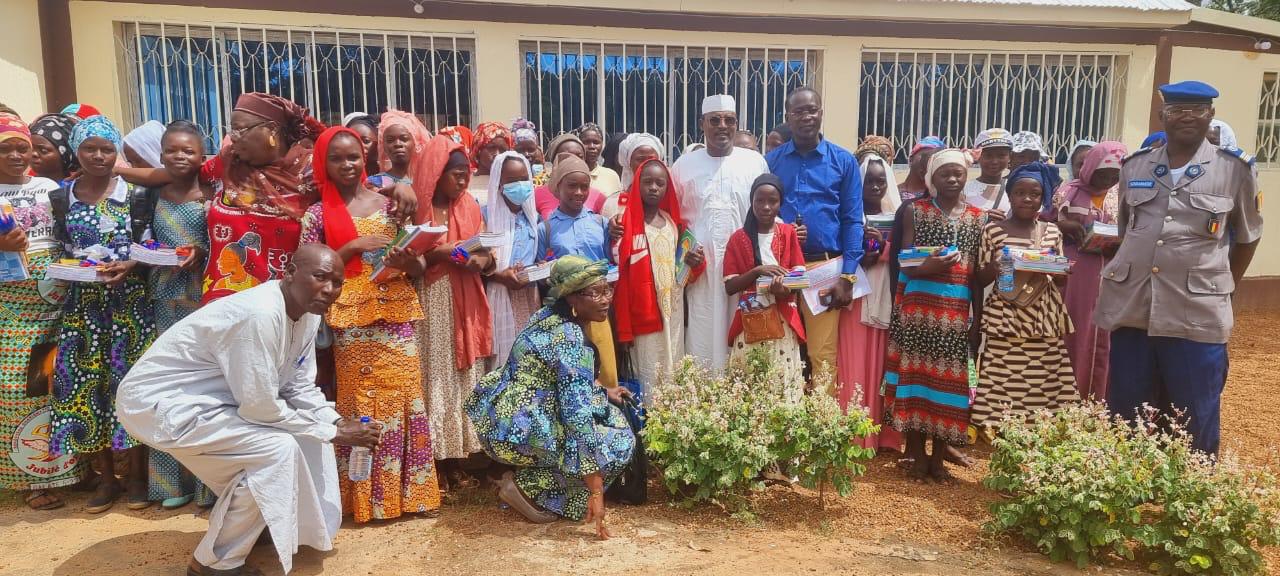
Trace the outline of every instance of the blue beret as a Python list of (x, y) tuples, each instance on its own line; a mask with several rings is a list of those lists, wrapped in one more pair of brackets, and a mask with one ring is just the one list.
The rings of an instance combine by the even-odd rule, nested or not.
[(1219, 92), (1211, 86), (1205, 83), (1197, 81), (1185, 81), (1164, 85), (1159, 88), (1165, 103), (1211, 103), (1213, 99), (1219, 96)]

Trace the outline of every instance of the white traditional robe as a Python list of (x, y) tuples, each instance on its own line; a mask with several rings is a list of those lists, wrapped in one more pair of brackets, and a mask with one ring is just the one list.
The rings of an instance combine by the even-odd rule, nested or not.
[(280, 282), (275, 280), (214, 302), (186, 317), (161, 335), (121, 382), (117, 396), (118, 419), (134, 438), (172, 455), (220, 496), (210, 515), (210, 529), (195, 551), (196, 561), (213, 568), (229, 569), (243, 564), (263, 528), (268, 528), (284, 571), (289, 572), (299, 545), (330, 551), (342, 517), (333, 441), (340, 416), (315, 385), (314, 343), (321, 318), (309, 313), (295, 322), (287, 316)]
[(727, 333), (737, 299), (731, 301), (725, 292), (723, 276), (723, 259), (730, 235), (741, 227), (750, 208), (750, 188), (756, 177), (768, 172), (768, 165), (763, 156), (752, 150), (734, 147), (728, 157), (712, 157), (705, 148), (682, 155), (672, 167), (671, 171), (681, 203), (681, 215), (688, 223), (695, 238), (704, 248), (707, 266), (705, 274), (686, 288), (688, 319), (686, 335), (686, 351), (717, 372), (724, 368), (728, 355)]

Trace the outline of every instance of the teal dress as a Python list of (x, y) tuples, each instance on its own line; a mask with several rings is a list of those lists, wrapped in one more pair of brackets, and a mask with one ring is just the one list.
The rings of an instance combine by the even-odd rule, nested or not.
[[(176, 267), (154, 267), (149, 270), (148, 285), (155, 307), (156, 334), (161, 334), (180, 320), (199, 308), (202, 295), (202, 275), (205, 265), (203, 261), (187, 271)], [(204, 201), (195, 201), (178, 204), (161, 198), (156, 205), (152, 227), (155, 240), (167, 247), (196, 246), (208, 253), (209, 246)], [(149, 455), (149, 478), (148, 499), (158, 501), (194, 496), (197, 506), (210, 507), (216, 500), (216, 495), (167, 453), (153, 449)]]
[(542, 508), (568, 519), (581, 520), (585, 516), (590, 492), (583, 481), (583, 476), (600, 472), (606, 486), (622, 474), (631, 459), (637, 441), (622, 411), (610, 403), (603, 389), (595, 385), (594, 355), (580, 327), (544, 306), (531, 317), (526, 328), (516, 337), (507, 364), (485, 376), (464, 404), (486, 453), (494, 460), (516, 467), (515, 482), (525, 496)]

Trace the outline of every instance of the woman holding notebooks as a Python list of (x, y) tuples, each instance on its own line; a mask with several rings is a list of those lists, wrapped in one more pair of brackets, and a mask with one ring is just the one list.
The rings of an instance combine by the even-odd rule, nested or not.
[[(363, 148), (359, 136), (351, 129), (335, 127), (323, 132), (316, 144), (312, 168), (322, 201), (311, 206), (302, 219), (302, 242), (307, 243), (323, 242), (336, 250), (346, 263), (346, 281), (342, 292), (325, 317), (333, 331), (337, 384), (337, 409), (346, 419), (368, 416), (384, 424), (382, 443), (373, 451), (374, 473), (366, 480), (351, 482), (346, 474), (351, 448), (343, 446), (336, 447), (344, 512), (353, 515), (357, 523), (398, 517), (404, 513), (430, 513), (439, 509), (440, 491), (432, 456), (430, 427), (419, 370), (404, 369), (415, 364), (419, 351), (416, 324), (425, 318), (411, 278), (423, 275), (424, 261), (420, 254), (387, 246), (401, 230), (401, 225), (391, 214), (390, 201), (365, 185)], [(381, 262), (401, 272), (380, 283), (370, 279), (376, 265)]]
[(500, 153), (495, 157), (489, 170), (487, 204), (482, 210), (486, 232), (504, 235), (504, 244), (493, 250), (494, 262), (493, 270), (487, 275), (486, 290), (493, 322), (494, 356), (490, 366), (495, 368), (505, 364), (514, 339), (540, 305), (537, 286), (521, 275), (523, 269), (534, 265), (538, 255), (538, 239), (541, 222), (535, 206), (531, 165), (524, 156), (514, 150)]

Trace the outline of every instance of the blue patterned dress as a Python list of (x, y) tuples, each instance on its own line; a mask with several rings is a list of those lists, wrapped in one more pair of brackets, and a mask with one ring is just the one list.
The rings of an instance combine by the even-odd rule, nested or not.
[[(122, 284), (114, 287), (92, 282), (72, 282), (63, 309), (63, 325), (59, 336), (54, 378), (51, 454), (89, 454), (109, 449), (122, 451), (138, 444), (121, 426), (115, 415), (115, 394), (121, 380), (154, 339), (155, 330), (153, 310), (142, 271), (136, 268)], [(64, 225), (69, 238), (66, 253), (73, 254), (95, 245), (107, 247), (119, 258), (127, 258), (131, 242), (128, 198), (133, 186), (117, 179), (117, 188), (108, 196), (92, 206), (76, 200), (74, 190), (77, 180), (68, 184), (70, 203)]]
[[(148, 274), (148, 286), (155, 308), (155, 320), (157, 336), (200, 307), (202, 292), (202, 272), (206, 264), (202, 261), (194, 269), (186, 270), (175, 267), (152, 267)], [(198, 246), (207, 252), (209, 247), (204, 201), (176, 203), (160, 198), (156, 205), (152, 227), (156, 241), (168, 247)], [(217, 500), (214, 494), (170, 455), (157, 449), (149, 453), (149, 478), (148, 499), (157, 501), (194, 495), (198, 506), (210, 506)]]
[(585, 515), (590, 492), (582, 478), (595, 472), (603, 475), (606, 487), (626, 469), (637, 442), (621, 410), (610, 404), (603, 389), (595, 385), (594, 355), (586, 344), (582, 329), (544, 306), (531, 317), (527, 326), (516, 338), (506, 365), (484, 376), (466, 402), (465, 408), (477, 431), (485, 452), (494, 460), (517, 467), (515, 482), (524, 495), (538, 506), (568, 519), (581, 520)]

